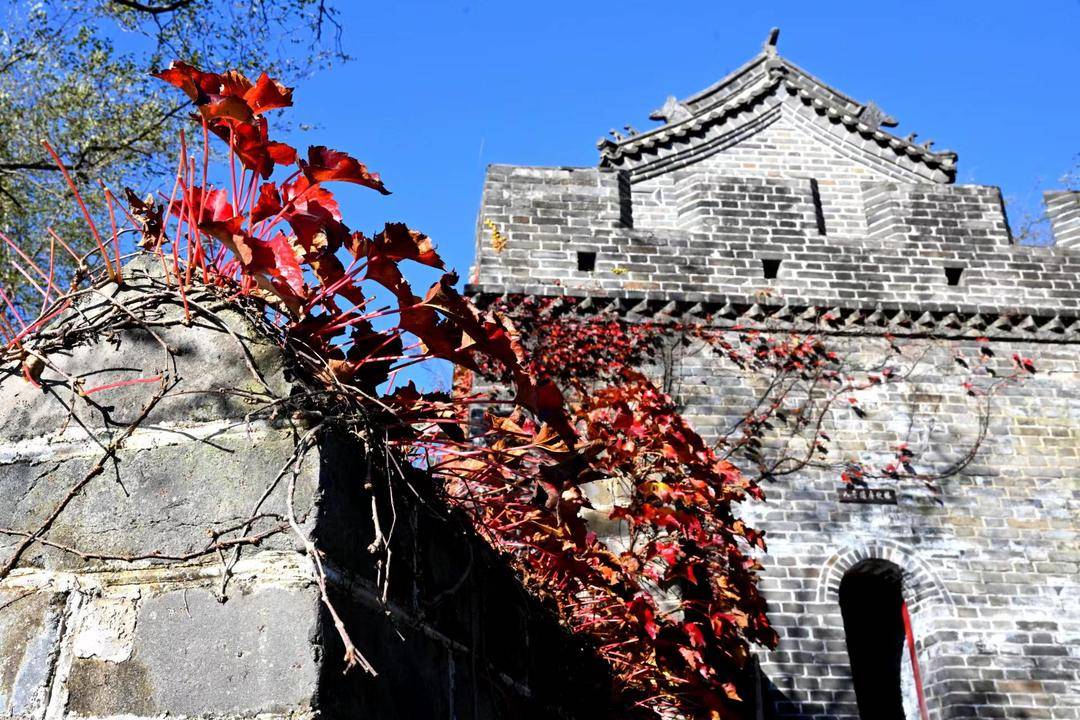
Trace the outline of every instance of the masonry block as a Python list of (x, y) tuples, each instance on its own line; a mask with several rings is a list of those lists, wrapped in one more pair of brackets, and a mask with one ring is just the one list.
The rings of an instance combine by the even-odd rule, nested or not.
[(1000, 245), (1008, 245), (1011, 241), (1000, 192), (997, 187), (942, 185), (934, 184), (914, 185), (894, 183), (863, 183), (863, 197), (869, 236), (874, 239), (923, 243), (937, 242), (946, 247), (950, 244), (991, 248)]
[(66, 597), (65, 593), (35, 592), (26, 589), (0, 592), (0, 669), (0, 717), (28, 717), (41, 714), (47, 705), (49, 694), (49, 684), (55, 651), (58, 646)]
[[(249, 717), (260, 714), (287, 715), (314, 711), (320, 662), (318, 646), (319, 597), (315, 588), (287, 588), (270, 586), (232, 597), (224, 604), (205, 591), (174, 590), (130, 601), (132, 629), (98, 644), (108, 648), (103, 656), (77, 633), (74, 639), (74, 657), (65, 682), (68, 712), (82, 717), (123, 715), (143, 717), (160, 715)], [(80, 633), (89, 633), (87, 625), (116, 623), (96, 617), (112, 609), (92, 601), (82, 609)]]

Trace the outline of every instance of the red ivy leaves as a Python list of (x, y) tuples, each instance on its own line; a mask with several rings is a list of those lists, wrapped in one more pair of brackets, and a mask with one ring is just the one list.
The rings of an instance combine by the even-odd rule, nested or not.
[[(422, 352), (475, 370), (481, 357), (502, 367), (514, 380), (517, 402), (551, 424), (569, 447), (577, 438), (567, 419), (559, 390), (549, 381), (535, 381), (508, 325), (492, 313), (482, 314), (452, 288), (457, 276), (449, 273), (433, 285), (423, 300), (414, 295), (397, 265), (405, 259), (440, 270), (445, 266), (427, 235), (392, 222), (372, 238), (350, 230), (342, 221), (339, 204), (322, 184), (335, 181), (358, 184), (388, 194), (379, 176), (349, 154), (322, 146), (309, 147), (306, 160), (297, 160), (293, 147), (270, 140), (265, 111), (292, 105), (292, 90), (263, 74), (253, 83), (239, 72), (207, 73), (182, 62), (154, 75), (185, 92), (198, 108), (206, 130), (225, 140), (245, 171), (233, 193), (194, 185), (193, 173), (187, 173), (180, 198), (170, 205), (171, 214), (196, 233), (189, 237), (193, 260), (211, 267), (221, 279), (239, 281), (242, 291), (274, 300), (287, 316), (289, 333), (326, 357), (329, 376), (345, 382), (357, 381), (370, 388), (386, 380), (395, 360), (404, 359), (400, 333), (409, 333), (419, 338)], [(379, 332), (369, 320), (380, 312), (366, 310), (369, 299), (361, 284), (368, 279), (387, 287), (398, 301), (398, 327)], [(276, 166), (295, 164), (299, 172), (284, 183), (267, 182)], [(203, 236), (217, 241), (226, 253), (202, 247)], [(344, 248), (354, 257), (347, 268), (338, 254)]]
[[(529, 340), (529, 365), (537, 376), (551, 376), (570, 391), (571, 416), (588, 453), (575, 474), (553, 483), (547, 475), (534, 476), (534, 502), (471, 485), (481, 517), (513, 520), (481, 523), (495, 542), (513, 554), (528, 583), (539, 592), (555, 597), (569, 627), (592, 638), (614, 669), (619, 696), (630, 705), (662, 716), (727, 717), (738, 694), (736, 669), (745, 661), (750, 643), (775, 643), (756, 584), (758, 567), (751, 550), (765, 548), (763, 534), (734, 517), (734, 502), (763, 496), (758, 485), (703, 441), (681, 417), (668, 397), (635, 368), (650, 365), (669, 341), (701, 341), (746, 372), (781, 380), (776, 388), (796, 383), (821, 385), (823, 397), (838, 398), (860, 419), (868, 414), (854, 394), (871, 387), (904, 381), (906, 374), (889, 365), (857, 374), (819, 337), (736, 328), (723, 331), (704, 326), (631, 323), (561, 311), (575, 300), (525, 298), (496, 305), (501, 312), (510, 313)], [(768, 394), (742, 421), (724, 449), (741, 457), (765, 479), (776, 470), (762, 449), (767, 432), (780, 427), (803, 435), (809, 446), (808, 464), (828, 455), (831, 439), (816, 421), (821, 411)], [(585, 527), (578, 529), (590, 507), (581, 494), (590, 482), (604, 479), (629, 488), (609, 516), (627, 526), (629, 539), (613, 564), (610, 549)], [(874, 471), (852, 461), (838, 473), (844, 483), (862, 485), (869, 478), (920, 478), (913, 465), (915, 454), (905, 445), (899, 445), (893, 462)], [(1026, 373), (1034, 370), (1030, 360), (1017, 355), (1013, 363)], [(965, 363), (970, 370), (994, 355), (983, 347), (981, 363)], [(487, 367), (489, 378), (508, 379), (493, 368)], [(902, 356), (894, 337), (888, 345)], [(678, 587), (678, 596), (664, 594)]]
[(313, 183), (335, 180), (353, 183), (374, 189), (385, 195), (390, 194), (382, 182), (378, 174), (369, 172), (364, 164), (342, 152), (328, 149), (324, 146), (311, 146), (308, 151), (308, 161), (299, 161), (299, 166), (306, 177)]
[(268, 123), (264, 117), (257, 117), (269, 110), (292, 106), (292, 90), (263, 73), (254, 84), (237, 70), (221, 74), (205, 72), (185, 63), (175, 61), (169, 68), (152, 75), (182, 90), (197, 107), (209, 130), (227, 142), (245, 167), (266, 178), (271, 176), (275, 164), (287, 165), (296, 161), (296, 152), (290, 145), (268, 140)]
[[(591, 638), (614, 671), (617, 694), (627, 707), (659, 716), (727, 717), (734, 713), (739, 673), (748, 656), (748, 643), (775, 643), (756, 584), (758, 565), (750, 550), (764, 547), (763, 535), (733, 517), (733, 502), (762, 495), (758, 486), (715, 452), (680, 416), (670, 399), (635, 368), (659, 352), (660, 331), (647, 323), (632, 325), (602, 318), (552, 317), (551, 303), (525, 298), (514, 310), (523, 332), (529, 335), (529, 363), (536, 376), (550, 376), (571, 391), (570, 411), (584, 449), (565, 473), (533, 472), (533, 482), (510, 494), (495, 490), (503, 478), (473, 477), (462, 479), (480, 528), (498, 546), (511, 552), (528, 585), (540, 594), (554, 597), (568, 626)], [(602, 479), (631, 489), (609, 515), (627, 527), (626, 549), (615, 553), (590, 530), (584, 514), (592, 511), (582, 489)], [(508, 454), (506, 441), (494, 443), (493, 452)], [(497, 368), (487, 367), (490, 376), (511, 380)], [(661, 603), (675, 607), (661, 612)]]
[(168, 69), (151, 74), (182, 90), (200, 109), (204, 117), (230, 117), (244, 121), (250, 120), (251, 116), (272, 110), (291, 106), (293, 90), (270, 78), (264, 71), (254, 84), (240, 72), (232, 71), (221, 74), (205, 72), (183, 62), (174, 62)]

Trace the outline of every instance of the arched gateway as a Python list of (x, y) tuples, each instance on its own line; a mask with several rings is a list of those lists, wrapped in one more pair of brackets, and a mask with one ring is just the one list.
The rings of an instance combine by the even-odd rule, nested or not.
[[(857, 411), (830, 415), (827, 453), (765, 484), (768, 501), (741, 506), (746, 522), (765, 530), (769, 548), (762, 585), (780, 641), (775, 650), (761, 651), (761, 717), (830, 719), (879, 718), (1075, 718), (1080, 702), (1080, 593), (1077, 479), (1080, 475), (1080, 258), (1072, 228), (1080, 226), (1080, 193), (1050, 193), (1048, 208), (1058, 245), (1038, 248), (1014, 244), (997, 187), (956, 184), (957, 155), (890, 129), (898, 123), (875, 104), (851, 98), (779, 55), (772, 35), (760, 54), (712, 86), (683, 100), (669, 98), (652, 116), (660, 126), (601, 139), (598, 168), (489, 167), (478, 220), (477, 256), (469, 290), (476, 300), (569, 297), (559, 312), (603, 313), (633, 321), (700, 323), (733, 336), (744, 331), (811, 334), (823, 338), (858, 370), (885, 367), (899, 345), (908, 376), (865, 392)], [(692, 342), (674, 349), (655, 373), (699, 432), (720, 442), (760, 396), (763, 379), (740, 371), (712, 350)], [(984, 401), (964, 385), (972, 354), (999, 378), (1013, 371), (1011, 357), (1034, 358), (1040, 372)], [(841, 463), (892, 469), (894, 477), (846, 486), (834, 468)]]

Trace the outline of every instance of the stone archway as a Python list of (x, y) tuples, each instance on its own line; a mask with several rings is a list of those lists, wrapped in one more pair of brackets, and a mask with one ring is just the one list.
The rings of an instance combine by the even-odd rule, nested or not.
[(858, 562), (843, 575), (838, 592), (851, 673), (860, 717), (878, 720), (907, 720), (904, 698), (904, 656), (907, 640), (901, 568), (890, 560), (866, 559)]
[(953, 601), (946, 589), (926, 562), (918, 558), (910, 547), (892, 540), (870, 539), (848, 546), (831, 557), (822, 566), (817, 589), (817, 601), (840, 610), (854, 688), (861, 715), (865, 718), (904, 720), (918, 720), (926, 711), (919, 709), (930, 701), (925, 694), (925, 678), (920, 678), (920, 666), (926, 667), (935, 619), (953, 615)]
[(845, 574), (859, 562), (872, 559), (892, 562), (900, 568), (903, 593), (913, 620), (920, 616), (920, 611), (931, 606), (944, 606), (952, 610), (954, 604), (947, 590), (928, 564), (916, 556), (912, 548), (899, 542), (882, 539), (869, 539), (843, 548), (823, 563), (817, 587), (817, 603), (838, 603), (840, 584)]

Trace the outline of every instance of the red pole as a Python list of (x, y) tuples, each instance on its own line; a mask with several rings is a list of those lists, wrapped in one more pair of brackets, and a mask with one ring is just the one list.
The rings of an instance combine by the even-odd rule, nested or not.
[(922, 684), (920, 671), (910, 617), (906, 602), (905, 600), (901, 606), (901, 610), (914, 678), (914, 682), (915, 686), (920, 710), (921, 720), (929, 720), (929, 716)]

